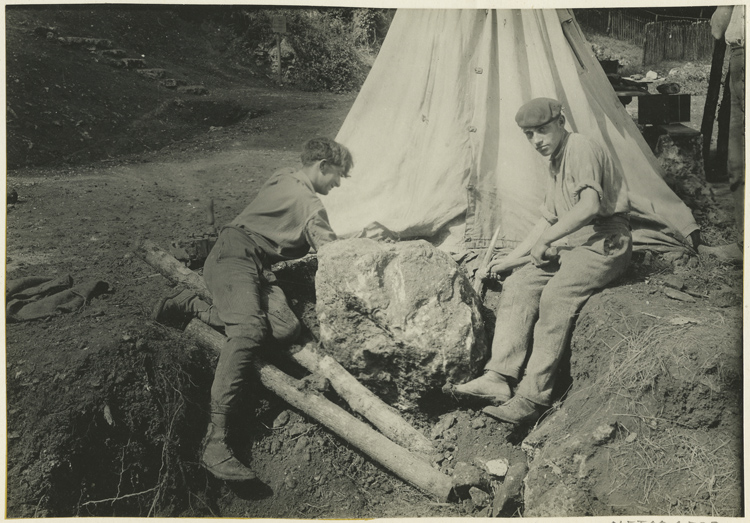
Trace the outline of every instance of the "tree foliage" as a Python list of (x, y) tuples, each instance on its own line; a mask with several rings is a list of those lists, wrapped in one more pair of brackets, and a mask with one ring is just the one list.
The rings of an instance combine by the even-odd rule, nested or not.
[[(255, 53), (271, 67), (270, 55), (277, 39), (270, 27), (274, 16), (285, 16), (287, 32), (284, 38), (293, 50), (293, 58), (282, 63), (282, 72), (286, 80), (305, 90), (328, 90), (338, 92), (358, 89), (366, 77), (373, 55), (377, 53), (385, 37), (393, 17), (394, 9), (338, 8), (267, 8), (251, 6), (234, 6), (217, 12), (221, 22), (231, 27), (248, 53)], [(186, 11), (192, 18), (205, 17), (210, 11), (200, 11)]]

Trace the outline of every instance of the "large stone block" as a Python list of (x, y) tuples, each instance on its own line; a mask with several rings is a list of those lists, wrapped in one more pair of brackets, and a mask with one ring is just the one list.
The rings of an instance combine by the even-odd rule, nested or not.
[(354, 375), (387, 401), (403, 409), (413, 409), (426, 393), (437, 391), (448, 381), (461, 382), (480, 371), (486, 359), (488, 351), (478, 298), (469, 281), (451, 257), (424, 241), (385, 243), (363, 238), (335, 241), (322, 248), (318, 255), (318, 270), (316, 278), (317, 310), (320, 327), (320, 336), (326, 350)]

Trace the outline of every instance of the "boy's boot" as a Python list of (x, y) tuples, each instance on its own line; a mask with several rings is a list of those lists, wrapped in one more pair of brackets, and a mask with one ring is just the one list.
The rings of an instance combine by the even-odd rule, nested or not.
[(213, 327), (222, 327), (225, 325), (218, 318), (214, 307), (210, 305), (199, 297), (196, 293), (188, 289), (184, 289), (170, 294), (162, 298), (155, 304), (152, 316), (152, 319), (162, 324), (174, 326), (181, 326), (187, 323), (193, 318), (197, 318)]
[(257, 478), (256, 474), (249, 468), (239, 461), (227, 444), (226, 415), (220, 414), (212, 414), (207, 433), (204, 439), (201, 463), (210, 473), (219, 479), (227, 481), (251, 481)]

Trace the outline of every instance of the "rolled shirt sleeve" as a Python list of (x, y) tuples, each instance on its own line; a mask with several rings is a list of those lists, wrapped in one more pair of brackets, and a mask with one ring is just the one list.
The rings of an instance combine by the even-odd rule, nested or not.
[(321, 208), (310, 217), (306, 223), (305, 228), (305, 234), (307, 241), (311, 248), (317, 252), (322, 246), (338, 238), (332, 229), (325, 209)]
[(572, 205), (577, 204), (580, 198), (580, 193), (586, 188), (592, 188), (597, 192), (600, 202), (604, 200), (602, 185), (601, 186), (604, 167), (605, 156), (600, 148), (593, 147), (593, 142), (582, 142), (576, 148), (576, 154), (572, 155), (566, 159), (567, 167), (570, 175), (568, 187)]
[[(609, 154), (600, 144), (581, 135), (574, 133), (569, 135), (561, 155), (550, 163), (552, 184), (548, 189), (545, 199), (546, 212), (556, 215), (570, 211), (579, 201), (581, 192), (589, 188), (597, 192), (600, 204), (597, 216), (606, 217), (629, 210), (629, 201), (621, 174), (617, 171)], [(543, 210), (543, 216), (552, 223), (545, 212)]]

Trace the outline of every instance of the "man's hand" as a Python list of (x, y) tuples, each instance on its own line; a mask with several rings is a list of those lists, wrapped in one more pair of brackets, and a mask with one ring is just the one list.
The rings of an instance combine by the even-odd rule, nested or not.
[(509, 263), (518, 258), (509, 256), (502, 256), (502, 257), (493, 259), (488, 266), (485, 271), (481, 276), (488, 279), (499, 279), (502, 273), (511, 271), (513, 269), (507, 267)]
[(538, 267), (546, 264), (550, 262), (550, 259), (545, 258), (545, 255), (550, 246), (550, 245), (546, 243), (540, 239), (540, 240), (535, 243), (530, 252), (533, 264)]

